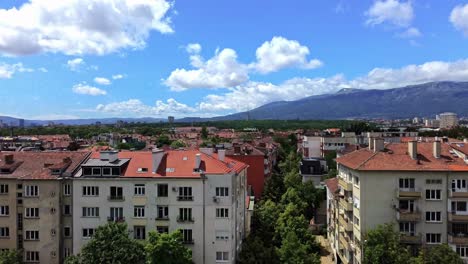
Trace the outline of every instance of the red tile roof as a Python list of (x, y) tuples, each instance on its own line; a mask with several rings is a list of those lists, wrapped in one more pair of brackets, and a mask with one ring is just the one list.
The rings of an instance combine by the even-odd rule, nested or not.
[(331, 192), (331, 193), (335, 194), (338, 189), (338, 178), (334, 177), (336, 178), (332, 178), (325, 180), (325, 184), (327, 187)]
[(378, 152), (374, 152), (366, 148), (358, 150), (343, 156), (337, 159), (337, 163), (356, 170), (373, 171), (468, 171), (468, 166), (463, 159), (457, 157), (450, 153), (451, 148), (449, 144), (441, 143), (441, 158), (435, 158), (433, 154), (433, 143), (417, 142), (418, 160), (413, 160), (408, 154), (408, 145), (405, 143), (391, 143), (386, 145), (384, 151)]

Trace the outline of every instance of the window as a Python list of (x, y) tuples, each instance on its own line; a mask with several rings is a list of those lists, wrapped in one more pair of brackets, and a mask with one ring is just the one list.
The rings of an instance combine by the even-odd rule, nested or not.
[(157, 206), (157, 218), (160, 219), (168, 219), (169, 215), (169, 207), (167, 206)]
[(99, 196), (99, 187), (97, 186), (83, 186), (83, 196)]
[(65, 196), (70, 196), (71, 194), (71, 185), (69, 184), (64, 184), (63, 187), (63, 192)]
[(357, 209), (361, 208), (360, 207), (360, 202), (359, 198), (358, 198), (355, 196), (353, 196), (353, 207)]
[(415, 212), (415, 207), (414, 200), (399, 200), (399, 208), (398, 208), (401, 213)]
[(359, 178), (360, 177), (356, 176), (354, 178), (354, 185), (359, 186), (359, 182), (360, 184), (359, 179)]
[(229, 217), (228, 212), (229, 211), (228, 208), (216, 208), (216, 217), (219, 218), (227, 218)]
[(82, 231), (83, 238), (90, 238), (94, 235), (95, 231), (95, 229), (93, 228), (83, 228)]
[(413, 178), (400, 178), (399, 181), (399, 188), (402, 189), (414, 189), (415, 187), (415, 179)]
[(455, 179), (453, 180), (452, 181), (452, 191), (455, 192), (462, 192), (467, 191), (466, 179)]
[(400, 222), (399, 225), (400, 233), (401, 233), (408, 236), (414, 236), (415, 234), (415, 224), (411, 222)]
[(64, 257), (66, 258), (70, 256), (71, 256), (71, 249), (69, 248), (64, 248)]
[(34, 231), (28, 230), (26, 231), (25, 232), (25, 240), (39, 240), (39, 231), (35, 230)]
[(145, 210), (144, 206), (134, 206), (134, 217), (137, 218), (144, 218), (145, 216)]
[(160, 197), (168, 197), (168, 184), (158, 184), (157, 187), (157, 196)]
[(92, 168), (92, 175), (95, 176), (100, 176), (101, 174), (101, 168), (97, 167), (99, 168)]
[(168, 226), (157, 226), (156, 228), (158, 233), (169, 233), (169, 229)]
[(111, 168), (107, 167), (103, 168), (102, 169), (102, 175), (105, 176), (110, 176), (112, 175), (112, 171)]
[(216, 252), (216, 261), (224, 262), (228, 262), (229, 260), (229, 252)]
[(426, 184), (442, 184), (442, 179), (426, 179)]
[(229, 188), (227, 187), (216, 187), (216, 196), (220, 197), (224, 197), (229, 196)]
[(123, 208), (121, 207), (111, 207), (110, 210), (110, 220), (115, 221), (123, 220)]
[(182, 229), (183, 238), (183, 242), (187, 244), (192, 244), (193, 242), (192, 234), (192, 230), (190, 229)]
[(39, 208), (25, 208), (25, 218), (39, 218)]
[(9, 227), (0, 227), (0, 237), (3, 238), (8, 238), (9, 236)]
[(144, 240), (146, 236), (145, 226), (134, 226), (134, 239), (139, 239)]
[(143, 184), (135, 184), (134, 189), (134, 195), (137, 196), (144, 196), (145, 194), (145, 185)]
[(39, 262), (39, 252), (37, 251), (26, 251), (25, 257), (25, 261), (28, 262)]
[(355, 225), (359, 226), (360, 222), (359, 218), (353, 215), (353, 221)]
[(71, 205), (64, 205), (63, 212), (63, 214), (68, 216), (71, 215)]
[(426, 200), (440, 200), (441, 198), (441, 190), (426, 190)]
[(23, 186), (22, 184), (17, 184), (17, 189), (20, 190), (24, 187)]
[(441, 212), (426, 212), (426, 221), (429, 222), (441, 222)]
[(456, 247), (456, 252), (460, 257), (464, 258), (468, 257), (468, 246), (464, 246), (458, 245)]
[(71, 227), (64, 227), (64, 236), (67, 237), (71, 237)]
[(179, 187), (179, 195), (178, 200), (183, 201), (191, 201), (193, 200), (192, 191), (192, 187)]
[(220, 231), (218, 229), (215, 233), (216, 236), (216, 240), (229, 240), (229, 231)]
[(426, 243), (431, 244), (440, 244), (441, 242), (441, 234), (433, 233), (427, 233), (426, 236)]
[(27, 197), (38, 197), (39, 195), (39, 187), (36, 185), (31, 185), (29, 186), (25, 186), (25, 192), (24, 196)]
[(192, 216), (192, 209), (190, 208), (179, 208), (179, 221), (193, 221)]
[(9, 216), (9, 206), (0, 206), (0, 216)]
[(99, 207), (83, 207), (82, 210), (82, 216), (85, 217), (99, 217)]
[(83, 167), (83, 175), (85, 176), (89, 176), (93, 173), (90, 172), (92, 172), (91, 168), (87, 167)]
[(112, 200), (123, 200), (123, 188), (121, 187), (111, 186), (110, 189), (110, 195), (109, 199)]
[(451, 211), (454, 212), (466, 212), (467, 210), (467, 202), (465, 201), (452, 201), (451, 204)]
[(8, 194), (9, 192), (9, 185), (7, 184), (0, 184), (0, 194)]

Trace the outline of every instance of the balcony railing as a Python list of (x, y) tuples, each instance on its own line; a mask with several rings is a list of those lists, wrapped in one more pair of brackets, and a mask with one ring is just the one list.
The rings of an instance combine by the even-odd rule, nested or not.
[(451, 213), (450, 211), (448, 215), (449, 221), (453, 222), (458, 221), (464, 222), (468, 222), (468, 215), (463, 215), (459, 214), (458, 215), (456, 211), (452, 211)]
[(467, 245), (468, 243), (468, 234), (466, 233), (459, 233), (453, 234), (455, 233), (449, 233), (448, 238), (448, 243), (455, 244), (460, 244)]
[(120, 196), (110, 195), (112, 196), (108, 196), (108, 200), (111, 201), (124, 201), (125, 199), (125, 197), (124, 196)]
[(399, 209), (399, 211), (397, 211), (397, 220), (403, 222), (416, 222), (421, 220), (421, 212), (418, 210), (411, 211)]
[(155, 220), (160, 221), (169, 221), (169, 217), (168, 216), (160, 217), (158, 215), (158, 218), (157, 216)]
[(340, 226), (344, 228), (344, 230), (349, 232), (354, 230), (353, 229), (352, 222), (348, 221), (346, 221), (340, 214), (339, 218), (339, 222)]
[(344, 248), (345, 248), (349, 251), (351, 251), (351, 250), (348, 240), (344, 235), (340, 233), (339, 238), (340, 243), (343, 249)]
[(398, 188), (397, 191), (397, 197), (403, 199), (417, 199), (421, 197), (421, 190), (416, 188)]
[(454, 191), (451, 189), (447, 190), (449, 191), (449, 197), (452, 198), (468, 198), (468, 191), (462, 191), (458, 190)]
[(340, 199), (339, 203), (342, 208), (346, 211), (352, 211), (353, 209), (353, 203), (348, 201), (347, 199), (343, 198), (341, 199)]
[(177, 222), (186, 223), (192, 223), (194, 222), (194, 218), (192, 217), (184, 217), (178, 216), (177, 218)]
[(401, 233), (400, 236), (400, 241), (401, 243), (412, 244), (420, 244), (421, 242), (421, 235), (419, 234)]
[(177, 200), (180, 201), (193, 201), (193, 196), (177, 196)]
[(347, 182), (347, 181), (341, 178), (339, 178), (339, 184), (344, 190), (348, 191), (352, 191), (352, 184), (351, 182)]
[(125, 222), (125, 217), (113, 217), (111, 216), (106, 219), (110, 222)]

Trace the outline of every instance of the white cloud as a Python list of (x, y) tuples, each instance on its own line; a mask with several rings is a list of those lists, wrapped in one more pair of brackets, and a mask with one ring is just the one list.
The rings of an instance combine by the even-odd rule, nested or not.
[(398, 37), (403, 38), (410, 38), (408, 39), (420, 37), (422, 36), (422, 33), (418, 29), (414, 27), (410, 27), (403, 32), (397, 34)]
[(78, 71), (85, 65), (85, 61), (81, 58), (74, 58), (76, 59), (68, 60), (67, 63), (67, 67), (72, 71)]
[(457, 30), (461, 31), (465, 34), (464, 35), (468, 37), (468, 4), (464, 4), (466, 5), (459, 5), (454, 8), (451, 13), (449, 19), (450, 21)]
[(391, 24), (398, 27), (406, 27), (410, 26), (412, 21), (414, 17), (413, 9), (411, 1), (404, 2), (404, 1), (401, 2), (397, 0), (378, 0), (364, 13), (367, 17), (366, 24), (372, 26), (387, 23)]
[(99, 104), (96, 108), (97, 112), (111, 113), (123, 115), (138, 116), (158, 116), (170, 114), (180, 115), (181, 114), (193, 113), (195, 109), (182, 103), (177, 102), (175, 99), (171, 98), (166, 101), (166, 103), (160, 100), (156, 101), (154, 106), (146, 105), (141, 101), (137, 99), (130, 99), (126, 101), (110, 103), (108, 104)]
[(173, 33), (170, 18), (166, 15), (171, 8), (172, 4), (165, 0), (69, 0), (65, 1), (47, 0), (30, 0), (18, 8), (0, 9), (0, 53), (7, 55), (22, 55), (35, 54), (43, 52), (62, 53), (70, 55), (95, 54), (103, 55), (127, 48), (141, 48), (145, 46), (147, 38), (153, 29), (162, 33)]
[(79, 83), (81, 84), (76, 84), (72, 87), (72, 91), (75, 93), (79, 94), (97, 96), (102, 95), (106, 95), (107, 93), (106, 91), (92, 86), (88, 85), (85, 83)]
[(266, 73), (275, 72), (282, 69), (290, 67), (297, 67), (307, 69), (313, 69), (322, 66), (323, 63), (317, 59), (313, 59), (308, 61), (307, 57), (310, 52), (306, 46), (302, 46), (297, 40), (289, 40), (285, 38), (276, 36), (271, 39), (273, 40), (264, 42), (256, 51), (257, 62), (250, 65), (261, 73)]
[(223, 88), (236, 86), (248, 80), (247, 66), (237, 62), (237, 55), (235, 51), (231, 49), (225, 49), (215, 53), (214, 57), (206, 61), (198, 54), (191, 56), (191, 65), (198, 69), (193, 70), (179, 69), (174, 70), (164, 82), (168, 86), (174, 91), (182, 91), (191, 88)]
[(20, 72), (32, 72), (35, 70), (28, 68), (24, 67), (22, 63), (10, 64), (5, 63), (1, 62), (0, 65), (0, 79), (8, 79), (12, 78), (15, 73)]
[(112, 82), (108, 79), (103, 77), (95, 77), (94, 80), (95, 83), (102, 85), (110, 85), (111, 83)]
[(202, 48), (200, 44), (198, 43), (191, 43), (186, 46), (186, 51), (190, 54), (196, 54), (200, 53)]
[(124, 78), (124, 75), (122, 74), (115, 74), (117, 75), (112, 75), (112, 79), (116, 80)]

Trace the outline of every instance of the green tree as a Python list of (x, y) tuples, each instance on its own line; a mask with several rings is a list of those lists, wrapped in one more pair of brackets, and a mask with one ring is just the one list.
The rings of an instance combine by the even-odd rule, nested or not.
[(292, 231), (287, 232), (287, 233), (282, 241), (282, 245), (278, 250), (278, 254), (282, 264), (320, 264), (320, 257), (316, 254), (310, 254), (307, 245), (302, 244), (298, 236)]
[(275, 230), (277, 224), (277, 220), (279, 216), (282, 209), (281, 205), (278, 205), (274, 202), (270, 200), (260, 201), (262, 202), (257, 203), (254, 211), (253, 228), (253, 232), (259, 236), (263, 240), (265, 244), (270, 245), (274, 244)]
[(286, 189), (293, 188), (299, 188), (302, 184), (302, 178), (300, 174), (296, 170), (292, 170), (285, 174), (284, 179), (284, 186)]
[(273, 173), (266, 181), (262, 196), (263, 200), (271, 200), (275, 202), (278, 202), (285, 191), (282, 174), (277, 173)]
[(186, 144), (181, 140), (175, 140), (177, 141), (173, 141), (170, 145), (171, 148), (176, 149), (186, 147)]
[(19, 264), (23, 263), (22, 258), (22, 254), (20, 251), (14, 250), (5, 250), (0, 252), (0, 264)]
[(147, 264), (192, 264), (192, 254), (191, 250), (182, 244), (183, 238), (181, 231), (176, 231), (169, 234), (152, 231), (149, 233), (149, 237), (148, 242), (145, 246), (145, 250), (147, 255)]
[(275, 248), (271, 246), (266, 245), (261, 238), (255, 235), (250, 235), (244, 242), (242, 245), (242, 249), (239, 258), (239, 264), (250, 264), (254, 263), (259, 264), (280, 264)]
[(446, 244), (437, 245), (432, 247), (423, 248), (420, 253), (416, 261), (417, 264), (439, 264), (443, 263), (458, 264), (463, 264), (463, 261), (458, 254), (454, 251)]
[(203, 139), (207, 139), (209, 134), (206, 126), (203, 126), (201, 130), (201, 138)]
[(325, 158), (328, 169), (329, 170), (336, 170), (336, 163), (335, 158), (336, 160), (337, 155), (336, 151), (330, 151), (325, 154)]
[(156, 143), (158, 147), (161, 147), (165, 145), (169, 145), (173, 142), (170, 139), (167, 135), (161, 135), (157, 138)]
[(143, 264), (145, 261), (145, 253), (143, 244), (129, 237), (128, 226), (124, 223), (119, 223), (111, 222), (103, 226), (98, 227), (92, 239), (86, 244), (83, 247), (80, 254), (74, 260), (73, 258), (68, 263), (91, 264), (99, 263), (102, 264), (125, 264), (129, 263), (136, 264)]
[(75, 141), (71, 141), (73, 142), (70, 142), (67, 148), (67, 150), (72, 151), (77, 151), (80, 147), (80, 145)]

